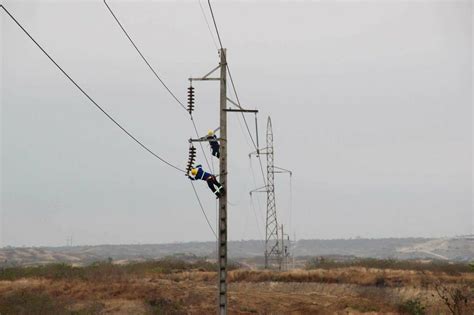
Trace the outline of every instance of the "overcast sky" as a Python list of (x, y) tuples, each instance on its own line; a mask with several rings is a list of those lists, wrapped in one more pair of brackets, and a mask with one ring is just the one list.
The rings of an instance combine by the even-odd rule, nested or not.
[[(296, 238), (402, 237), (413, 236), (438, 237), (471, 233), (473, 228), (472, 151), (472, 83), (473, 21), (472, 1), (385, 1), (300, 1), (296, 2), (216, 1), (213, 6), (241, 102), (246, 107), (259, 109), (260, 139), (263, 143), (267, 116), (271, 114), (275, 140), (275, 165), (294, 171), (292, 213), (289, 176), (276, 175), (278, 218)], [(213, 240), (213, 235), (202, 216), (189, 181), (180, 173), (152, 157), (117, 128), (72, 85), (2, 11), (1, 16), (1, 160), (2, 166), (0, 246), (63, 245), (72, 235), (74, 244), (156, 243)], [(194, 133), (186, 112), (174, 101), (141, 60), (101, 1), (3, 1), (7, 8), (83, 88), (116, 119), (153, 150), (172, 163), (184, 168), (187, 161), (188, 139)], [(109, 1), (110, 6), (160, 75), (184, 103), (189, 76), (204, 75), (218, 64), (218, 55), (198, 1)], [(254, 197), (255, 214), (247, 191), (263, 184), (256, 159), (250, 162), (247, 154), (252, 150), (238, 115), (229, 114), (229, 239), (263, 239), (264, 230), (265, 195)], [(218, 82), (202, 82), (196, 84), (196, 122), (201, 133), (218, 126)], [(215, 223), (216, 201), (204, 182), (195, 183), (209, 217)], [(254, 131), (253, 116), (249, 116), (250, 129)], [(201, 0), (206, 14), (210, 20), (205, 0)], [(199, 147), (198, 162), (204, 162)]]

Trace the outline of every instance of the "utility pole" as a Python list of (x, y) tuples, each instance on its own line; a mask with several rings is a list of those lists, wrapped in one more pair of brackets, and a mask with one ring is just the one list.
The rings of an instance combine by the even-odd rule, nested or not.
[(282, 256), (281, 257), (282, 261), (282, 265), (281, 269), (285, 271), (289, 269), (289, 263), (290, 253), (289, 246), (291, 246), (291, 243), (289, 235), (284, 233), (284, 226), (285, 225), (281, 224), (281, 252)]
[(282, 223), (281, 226), (281, 258), (280, 269), (282, 270), (286, 270), (286, 253), (284, 239), (284, 227)]
[(226, 190), (219, 199), (219, 216), (218, 220), (219, 224), (218, 241), (219, 273), (218, 277), (219, 299), (219, 314), (223, 315), (227, 314), (227, 193), (228, 189), (227, 172), (227, 116), (226, 108), (227, 100), (226, 86), (227, 80), (226, 76), (227, 72), (226, 49), (220, 49), (220, 108), (220, 159), (219, 163), (220, 171), (220, 181)]
[[(194, 78), (189, 78), (189, 82), (196, 81), (220, 81), (220, 100), (219, 104), (220, 122), (219, 126), (220, 132), (219, 143), (220, 141), (219, 176), (219, 180), (225, 189), (224, 193), (219, 197), (218, 230), (218, 256), (217, 258), (219, 267), (218, 274), (218, 315), (227, 315), (227, 225), (227, 194), (229, 190), (227, 178), (227, 147), (228, 143), (227, 132), (227, 112), (242, 113), (250, 113), (257, 114), (259, 110), (244, 109), (237, 103), (227, 97), (227, 68), (226, 49), (219, 49), (220, 59), (219, 65), (202, 77)], [(209, 141), (203, 138), (197, 139), (189, 139), (190, 143), (195, 142)], [(210, 75), (220, 69), (220, 77), (210, 77)], [(227, 101), (239, 108), (237, 109), (227, 108)], [(195, 151), (189, 154), (193, 156), (189, 163), (194, 164)], [(190, 113), (194, 109), (194, 105), (189, 107)]]

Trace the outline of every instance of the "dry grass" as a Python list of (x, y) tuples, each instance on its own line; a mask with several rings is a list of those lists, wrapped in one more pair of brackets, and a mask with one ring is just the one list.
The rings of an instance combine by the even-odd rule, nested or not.
[[(150, 262), (125, 266), (106, 265), (92, 266), (77, 270), (59, 267), (66, 272), (59, 274), (52, 274), (53, 267), (25, 271), (3, 272), (3, 278), (10, 278), (0, 282), (0, 314), (210, 314), (215, 311), (216, 289), (216, 275), (213, 264), (175, 264), (169, 262)], [(471, 291), (474, 287), (474, 273), (450, 274), (444, 272), (382, 269), (358, 267), (329, 269), (299, 270), (284, 272), (245, 270), (236, 270), (229, 272), (229, 301), (231, 314), (250, 314), (254, 313), (281, 314), (358, 314), (362, 313), (377, 314), (409, 314), (418, 307), (430, 314), (448, 314), (448, 310), (436, 294), (435, 283), (441, 283), (455, 288), (462, 281)], [(469, 301), (467, 311), (471, 309), (473, 302)]]
[(364, 258), (357, 258), (345, 260), (337, 260), (324, 257), (315, 257), (308, 260), (306, 264), (306, 269), (330, 269), (354, 267), (361, 267), (373, 269), (394, 270), (430, 271), (446, 273), (452, 275), (459, 275), (462, 273), (468, 273), (472, 271), (473, 267), (466, 263), (444, 261), (438, 260), (430, 261), (408, 260), (386, 259)]
[(462, 278), (464, 282), (473, 287), (474, 287), (474, 273), (464, 273), (457, 275), (453, 275), (437, 272), (429, 272), (398, 270), (385, 270), (372, 268), (352, 267), (346, 268), (306, 270), (295, 270), (287, 272), (258, 271), (246, 270), (237, 270), (229, 273), (229, 278), (231, 282), (247, 281), (252, 282), (262, 282), (266, 281), (283, 282), (308, 282), (331, 283), (339, 283), (354, 284), (366, 286), (389, 287), (416, 286), (426, 286), (437, 280), (447, 283), (456, 283)]
[(108, 281), (119, 278), (126, 278), (132, 276), (141, 276), (157, 274), (169, 274), (188, 270), (199, 271), (212, 271), (217, 270), (217, 265), (204, 260), (197, 260), (193, 262), (188, 262), (173, 258), (166, 258), (159, 260), (133, 263), (121, 265), (113, 264), (110, 262), (97, 262), (84, 267), (76, 267), (66, 264), (51, 264), (28, 267), (12, 267), (0, 268), (0, 280), (12, 280), (24, 278), (32, 278), (36, 277), (52, 279), (76, 279), (100, 281)]

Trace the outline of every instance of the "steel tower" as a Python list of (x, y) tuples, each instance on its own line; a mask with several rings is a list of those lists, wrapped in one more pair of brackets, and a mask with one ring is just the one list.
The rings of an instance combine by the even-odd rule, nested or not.
[(274, 179), (274, 158), (273, 135), (271, 119), (269, 116), (267, 122), (266, 145), (265, 153), (267, 158), (267, 185), (266, 189), (267, 197), (266, 225), (265, 244), (265, 268), (268, 268), (275, 263), (281, 268), (282, 253), (281, 252), (281, 246), (279, 238), (279, 228), (277, 220)]

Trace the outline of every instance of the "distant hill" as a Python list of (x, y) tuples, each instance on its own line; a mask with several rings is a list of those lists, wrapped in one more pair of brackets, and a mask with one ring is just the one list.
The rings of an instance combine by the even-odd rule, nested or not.
[[(474, 236), (461, 236), (463, 237), (433, 239), (425, 238), (347, 239), (323, 240), (300, 240), (290, 245), (296, 257), (329, 256), (334, 255), (379, 258), (415, 259), (437, 259), (466, 262), (474, 259)], [(216, 246), (215, 242), (186, 242), (188, 243), (129, 245), (106, 245), (90, 246), (18, 248), (8, 247), (0, 249), (0, 266), (13, 265), (33, 265), (60, 262), (82, 265), (111, 258), (116, 262), (136, 261), (161, 258), (178, 254), (184, 254), (211, 258), (215, 258)], [(250, 240), (246, 241), (229, 241), (229, 257), (233, 259), (258, 257), (263, 255), (264, 247), (264, 242), (259, 240)]]

